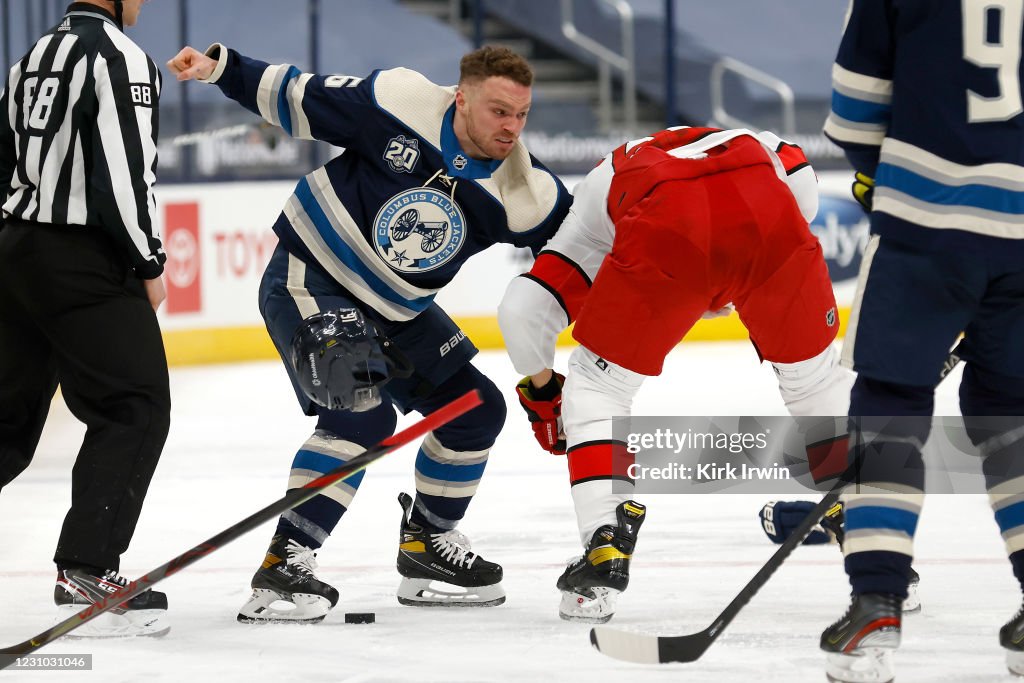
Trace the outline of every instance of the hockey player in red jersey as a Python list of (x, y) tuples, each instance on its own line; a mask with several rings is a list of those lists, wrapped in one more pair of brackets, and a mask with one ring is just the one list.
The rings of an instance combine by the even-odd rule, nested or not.
[[(630, 415), (632, 399), (646, 377), (660, 375), (664, 358), (702, 316), (735, 310), (748, 330), (759, 357), (773, 363), (786, 407), (792, 415), (844, 415), (852, 375), (839, 368), (832, 344), (838, 330), (836, 304), (821, 247), (807, 226), (817, 212), (817, 179), (801, 150), (770, 133), (680, 126), (628, 143), (611, 152), (576, 188), (573, 208), (530, 271), (512, 281), (499, 308), (499, 320), (514, 367), (526, 376), (516, 389), (542, 447), (553, 453), (567, 453), (570, 480), (584, 555), (570, 564), (557, 583), (563, 595), (559, 613), (566, 620), (605, 622), (613, 616), (615, 599), (628, 583), (630, 557), (646, 510), (612, 481), (624, 478), (623, 445), (612, 440), (612, 417)], [(572, 353), (566, 378), (552, 371), (557, 334), (575, 321), (573, 336), (581, 345)]]

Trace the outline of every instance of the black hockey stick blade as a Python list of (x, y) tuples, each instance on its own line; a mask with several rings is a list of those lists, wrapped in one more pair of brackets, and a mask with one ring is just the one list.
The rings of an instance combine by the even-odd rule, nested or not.
[(827, 510), (838, 501), (842, 482), (830, 490), (797, 527), (791, 535), (707, 628), (695, 634), (671, 636), (621, 631), (610, 627), (602, 626), (593, 628), (590, 633), (591, 644), (599, 651), (613, 658), (636, 663), (651, 664), (678, 662), (692, 662), (698, 660), (734, 618), (770, 578), (792, 552), (807, 537), (814, 526), (819, 523)]
[(297, 489), (291, 490), (283, 497), (216, 535), (179, 555), (127, 585), (100, 602), (94, 604), (33, 637), (16, 645), (0, 649), (0, 669), (10, 666), (17, 657), (28, 655), (60, 637), (68, 634), (91, 620), (133, 598), (160, 581), (174, 574), (289, 509), (314, 497), (323, 489), (362, 470), (385, 455), (440, 427), (483, 403), (479, 394), (474, 390), (451, 402), (400, 432), (382, 441), (335, 469)]

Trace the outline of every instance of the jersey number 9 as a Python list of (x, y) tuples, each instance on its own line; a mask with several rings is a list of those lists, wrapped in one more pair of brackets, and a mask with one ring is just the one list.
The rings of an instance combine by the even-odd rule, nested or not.
[(974, 0), (962, 0), (963, 53), (964, 59), (980, 67), (996, 69), (1000, 93), (994, 97), (986, 97), (967, 89), (968, 123), (1005, 121), (1023, 112), (1019, 72), (1022, 52), (1022, 29), (1024, 25), (1024, 0), (988, 0), (981, 2)]

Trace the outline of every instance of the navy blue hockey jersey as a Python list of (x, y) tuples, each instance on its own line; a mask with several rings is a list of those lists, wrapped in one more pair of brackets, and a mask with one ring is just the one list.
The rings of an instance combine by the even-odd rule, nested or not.
[(453, 129), (455, 88), (436, 85), (417, 72), (402, 68), (375, 71), (366, 78), (302, 73), (291, 65), (268, 65), (217, 45), (207, 52), (219, 51), (217, 70), (209, 78), (229, 97), (297, 138), (322, 140), (347, 150), (300, 180), (273, 229), (287, 249), (308, 263), (318, 264), (344, 288), (388, 320), (410, 320), (431, 304), (436, 292), (453, 278), (467, 258), (498, 242), (539, 250), (556, 231), (573, 200), (560, 181), (528, 153), (521, 141), (505, 161), (483, 161), (470, 158), (460, 147)]
[(832, 112), (825, 126), (825, 134), (844, 149), (856, 169), (876, 178), (872, 220), (872, 232), (939, 246), (966, 246), (1015, 252), (1024, 248), (1024, 114), (1021, 90), (1022, 32), (1024, 28), (1024, 0), (852, 0), (844, 34), (833, 70)]

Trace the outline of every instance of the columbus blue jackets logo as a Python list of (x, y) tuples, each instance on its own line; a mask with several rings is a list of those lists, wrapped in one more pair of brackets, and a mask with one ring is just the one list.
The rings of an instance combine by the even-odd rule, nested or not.
[(388, 163), (392, 170), (401, 173), (412, 173), (420, 154), (418, 147), (418, 139), (413, 138), (409, 139), (402, 134), (389, 141), (383, 157)]
[(440, 267), (452, 260), (461, 248), (465, 239), (465, 219), (462, 210), (452, 198), (442, 192), (429, 188), (422, 187), (404, 191), (392, 197), (379, 211), (374, 222), (373, 244), (378, 254), (392, 269), (402, 273), (426, 272)]

